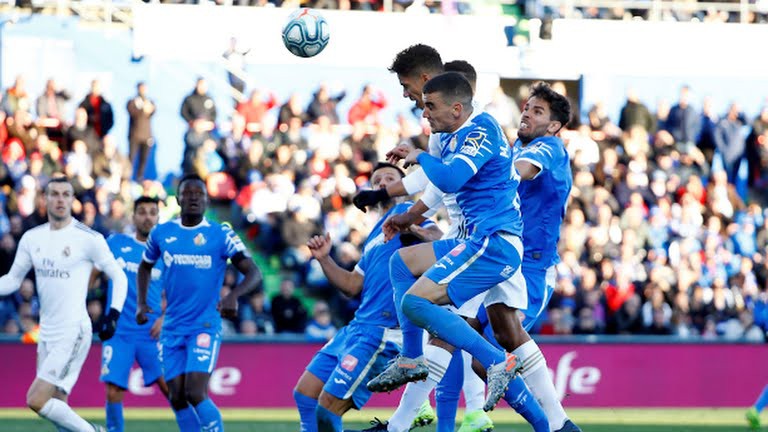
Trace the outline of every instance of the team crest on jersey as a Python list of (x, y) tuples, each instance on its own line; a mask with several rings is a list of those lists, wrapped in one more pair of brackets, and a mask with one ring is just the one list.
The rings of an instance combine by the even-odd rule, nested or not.
[(198, 235), (194, 237), (193, 241), (195, 245), (200, 246), (204, 245), (207, 241), (205, 237), (202, 233), (199, 233)]
[(344, 358), (341, 363), (341, 367), (346, 370), (350, 372), (354, 370), (358, 363), (358, 359), (352, 355), (348, 354)]
[(466, 246), (464, 243), (460, 243), (451, 250), (450, 255), (456, 257), (462, 253), (466, 248)]
[(62, 252), (63, 256), (65, 257), (69, 257), (71, 255), (71, 251), (69, 247), (70, 246), (65, 246), (65, 247)]
[(457, 146), (458, 140), (456, 136), (454, 135), (449, 142), (449, 148), (451, 152), (455, 151)]
[(197, 346), (203, 348), (209, 348), (210, 346), (210, 335), (206, 333), (200, 333), (202, 334), (198, 334), (196, 341)]

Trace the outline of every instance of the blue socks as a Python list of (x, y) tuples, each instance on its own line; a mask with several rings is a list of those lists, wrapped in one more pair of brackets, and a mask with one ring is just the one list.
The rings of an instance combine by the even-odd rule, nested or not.
[(394, 302), (403, 337), (403, 345), (401, 353), (404, 357), (413, 358), (417, 358), (423, 355), (423, 329), (415, 324), (404, 315), (402, 307), (402, 301), (406, 291), (418, 280), (412, 274), (398, 252), (395, 252), (390, 259), (389, 264), (390, 277), (394, 290)]
[(177, 424), (181, 432), (199, 432), (201, 428), (201, 424), (195, 411), (191, 406), (189, 406), (182, 410), (174, 411), (176, 418)]
[(203, 432), (223, 432), (224, 430), (222, 418), (220, 412), (211, 399), (207, 398), (194, 407), (195, 410), (200, 420), (200, 427)]
[(108, 432), (123, 432), (124, 430), (123, 403), (119, 402), (113, 403), (107, 402), (105, 412), (106, 410), (106, 424)]
[(317, 400), (302, 394), (294, 390), (293, 394), (300, 417), (301, 432), (318, 432), (316, 409), (318, 405), (318, 401)]
[(768, 386), (766, 386), (758, 398), (754, 405), (755, 409), (759, 412), (761, 412), (768, 403)]
[(331, 412), (324, 407), (319, 404), (316, 409), (316, 416), (317, 420), (318, 432), (342, 432), (342, 421), (341, 417)]
[(405, 315), (415, 324), (425, 329), (442, 340), (459, 349), (467, 351), (480, 361), (486, 369), (495, 364), (504, 362), (506, 358), (505, 352), (493, 346), (487, 341), (458, 315), (423, 298), (410, 294), (406, 294), (403, 299), (402, 308)]
[(549, 432), (549, 422), (543, 409), (521, 377), (518, 376), (509, 383), (507, 391), (504, 396), (505, 401), (532, 426), (535, 432)]
[(464, 373), (463, 356), (462, 351), (457, 349), (454, 352), (443, 379), (437, 385), (435, 394), (437, 418), (437, 432), (453, 432), (455, 427), (455, 422), (460, 393), (462, 389), (464, 378)]

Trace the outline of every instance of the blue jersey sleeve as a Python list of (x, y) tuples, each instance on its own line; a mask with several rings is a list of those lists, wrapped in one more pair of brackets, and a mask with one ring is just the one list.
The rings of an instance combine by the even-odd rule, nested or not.
[(158, 236), (159, 226), (155, 226), (151, 231), (146, 242), (146, 246), (143, 254), (142, 259), (150, 263), (154, 263), (161, 257), (161, 252), (159, 246), (159, 241)]
[(534, 140), (522, 149), (515, 161), (526, 161), (539, 168), (539, 172), (537, 176), (543, 172), (551, 169), (551, 167), (556, 165), (556, 160), (560, 154), (556, 146), (555, 137), (542, 137)]
[(232, 229), (229, 225), (222, 225), (222, 229), (225, 235), (225, 243), (224, 258), (231, 258), (238, 253), (242, 253), (248, 256), (247, 250), (244, 244), (236, 233)]
[(355, 269), (358, 273), (364, 276), (365, 276), (368, 266), (368, 254), (364, 253), (361, 258), (359, 262), (356, 264)]
[(418, 160), (429, 180), (441, 191), (445, 193), (453, 193), (459, 190), (475, 173), (472, 166), (465, 162), (460, 162), (458, 157), (454, 158), (449, 164), (444, 164), (438, 159), (426, 153), (423, 153), (418, 156)]

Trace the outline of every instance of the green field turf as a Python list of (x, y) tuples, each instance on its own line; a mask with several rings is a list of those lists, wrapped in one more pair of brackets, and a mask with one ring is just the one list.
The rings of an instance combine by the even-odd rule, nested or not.
[[(722, 432), (748, 431), (742, 409), (714, 409), (645, 409), (641, 410), (621, 409), (570, 409), (569, 413), (585, 432)], [(226, 432), (298, 432), (298, 416), (294, 409), (273, 410), (223, 410)], [(168, 432), (177, 430), (170, 411), (151, 409), (127, 409), (125, 414), (126, 420), (126, 432)], [(53, 427), (28, 411), (0, 409), (0, 432), (13, 432), (53, 431)], [(530, 430), (512, 410), (502, 409), (491, 413), (498, 432), (521, 432)], [(393, 411), (372, 409), (359, 412), (350, 412), (345, 418), (345, 428), (359, 429), (368, 426), (368, 421), (375, 416), (384, 419)], [(76, 410), (90, 420), (103, 424), (104, 416), (102, 409), (80, 409)], [(431, 426), (416, 431), (433, 432), (435, 428)], [(457, 428), (460, 423), (460, 417), (457, 421)]]

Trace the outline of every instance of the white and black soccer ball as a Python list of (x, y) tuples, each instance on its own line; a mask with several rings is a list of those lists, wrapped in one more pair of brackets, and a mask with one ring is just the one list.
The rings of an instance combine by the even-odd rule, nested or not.
[(282, 33), (282, 39), (287, 49), (293, 54), (300, 57), (312, 57), (320, 53), (327, 45), (329, 41), (330, 35), (329, 27), (327, 21), (319, 14), (307, 8), (302, 8), (292, 13), (284, 27)]

